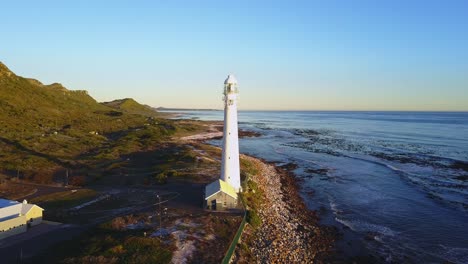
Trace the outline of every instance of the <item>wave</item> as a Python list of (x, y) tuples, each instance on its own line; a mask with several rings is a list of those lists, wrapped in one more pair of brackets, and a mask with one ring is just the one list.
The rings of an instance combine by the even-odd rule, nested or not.
[(339, 210), (338, 205), (337, 203), (331, 200), (330, 199), (329, 206), (330, 204), (330, 209), (331, 209), (334, 215), (340, 214), (343, 211)]
[[(384, 236), (393, 237), (397, 236), (400, 233), (386, 226), (375, 224), (368, 222), (360, 220), (354, 219), (356, 220), (347, 220), (339, 217), (335, 217), (335, 220), (340, 223), (348, 227), (352, 230), (357, 232), (376, 233)], [(382, 240), (382, 237), (379, 238)]]
[[(461, 162), (457, 160), (449, 158), (443, 158), (439, 161), (433, 161), (427, 160), (423, 157), (430, 157), (434, 160), (435, 156), (425, 155), (420, 155), (420, 157), (407, 157), (397, 156), (393, 158), (386, 154), (384, 155), (354, 154), (348, 151), (337, 151), (330, 148), (320, 148), (309, 142), (297, 142), (293, 143), (281, 144), (286, 147), (291, 147), (300, 148), (313, 153), (323, 153), (337, 157), (341, 157), (371, 163), (375, 165), (385, 167), (401, 177), (404, 180), (416, 186), (422, 191), (426, 193), (429, 197), (443, 202), (450, 207), (463, 210), (468, 209), (468, 204), (462, 201), (468, 199), (468, 184), (463, 181), (463, 177), (456, 178), (459, 173), (450, 168), (454, 165), (443, 165), (443, 163), (452, 162)], [(414, 168), (420, 170), (419, 174), (396, 166), (389, 162), (398, 163), (407, 166), (414, 162)], [(313, 161), (295, 156), (294, 159), (304, 161), (322, 167)], [(424, 171), (426, 168), (432, 171), (429, 173)], [(446, 195), (449, 190), (453, 195)], [(329, 176), (330, 181), (336, 177)], [(287, 152), (282, 149), (282, 154)]]
[(441, 250), (442, 251), (438, 253), (445, 259), (454, 263), (460, 263), (460, 264), (464, 263), (468, 263), (468, 248), (452, 247), (445, 246), (440, 244)]
[[(371, 240), (367, 239), (367, 245), (384, 257), (386, 262), (390, 263), (402, 261), (406, 262), (409, 259), (413, 259), (413, 261), (420, 261), (423, 259), (436, 263), (444, 261), (449, 261), (450, 263), (463, 264), (468, 263), (468, 248), (460, 247), (452, 247), (441, 245), (437, 248), (430, 250), (421, 248), (420, 246), (404, 237), (401, 232), (398, 232), (386, 226), (374, 224), (359, 220), (350, 220), (339, 217), (335, 217), (336, 221), (356, 232), (367, 234), (366, 236), (373, 239)], [(407, 255), (407, 252), (413, 252), (413, 255)]]
[[(422, 175), (399, 168), (395, 167), (395, 166), (381, 161), (346, 155), (345, 157), (348, 158), (367, 162), (387, 168), (394, 172), (403, 179), (416, 186), (422, 191), (426, 193), (429, 197), (444, 202), (449, 206), (453, 208), (465, 210), (468, 209), (467, 203), (463, 202), (463, 197), (464, 199), (468, 198), (468, 192), (466, 189), (466, 185), (456, 183), (451, 178), (436, 178), (438, 175)], [(458, 197), (452, 197), (443, 192), (449, 192), (459, 196), (463, 196), (462, 200)]]
[[(464, 161), (464, 157), (468, 158), (468, 151), (459, 150), (454, 155), (454, 150), (450, 148), (452, 146), (427, 144), (419, 141), (415, 139), (411, 141), (393, 140), (387, 136), (383, 138), (375, 138), (367, 134), (357, 136), (351, 133), (344, 133), (328, 129), (299, 129), (289, 128), (284, 130), (307, 141), (292, 142), (286, 143), (287, 146), (300, 148), (317, 153), (324, 153), (336, 156), (341, 156), (350, 153), (360, 154), (372, 156), (381, 159), (403, 163), (413, 163), (422, 166), (430, 166), (438, 168), (458, 169), (464, 171), (468, 171), (468, 162)], [(447, 147), (451, 149), (443, 148)]]

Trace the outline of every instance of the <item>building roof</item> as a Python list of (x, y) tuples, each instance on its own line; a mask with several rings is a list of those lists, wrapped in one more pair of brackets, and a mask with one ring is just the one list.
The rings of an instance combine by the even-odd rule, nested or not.
[(223, 192), (227, 194), (235, 199), (237, 199), (237, 193), (236, 191), (231, 185), (224, 181), (220, 179), (217, 180), (207, 185), (205, 189), (205, 200), (214, 195), (220, 192)]
[(0, 209), (6, 207), (13, 206), (11, 205), (19, 204), (19, 202), (10, 200), (2, 199), (0, 199)]
[(36, 205), (32, 204), (24, 204), (22, 205), (21, 214), (23, 215), (27, 214), (33, 207), (37, 207), (41, 210), (43, 211), (44, 209)]
[(25, 200), (21, 203), (14, 201), (2, 199), (0, 199), (0, 221), (3, 221), (19, 215), (24, 215), (28, 213), (33, 207), (37, 207), (41, 210), (45, 210), (44, 209), (34, 204), (28, 204), (26, 200)]

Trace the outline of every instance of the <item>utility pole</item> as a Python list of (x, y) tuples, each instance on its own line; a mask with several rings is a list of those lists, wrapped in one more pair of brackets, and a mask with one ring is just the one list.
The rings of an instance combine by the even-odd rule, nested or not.
[(168, 216), (167, 215), (167, 209), (165, 206), (164, 210), (163, 214), (164, 212), (164, 217)]
[(162, 233), (162, 221), (161, 223), (162, 218), (161, 205), (161, 196), (159, 195), (157, 195), (157, 197), (159, 201), (159, 233), (161, 237)]
[(167, 208), (162, 208), (161, 204), (162, 204), (161, 198), (163, 197), (161, 195), (157, 195), (157, 196), (159, 203), (159, 214), (158, 212), (159, 218), (159, 230), (160, 238), (163, 235), (162, 230), (162, 223), (163, 213), (165, 217), (167, 214)]

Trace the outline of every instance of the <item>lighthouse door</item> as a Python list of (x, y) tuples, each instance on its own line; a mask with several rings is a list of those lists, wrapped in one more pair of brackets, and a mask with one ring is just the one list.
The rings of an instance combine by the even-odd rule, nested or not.
[(216, 210), (217, 209), (216, 206), (216, 200), (212, 200), (211, 203), (211, 208), (212, 210)]

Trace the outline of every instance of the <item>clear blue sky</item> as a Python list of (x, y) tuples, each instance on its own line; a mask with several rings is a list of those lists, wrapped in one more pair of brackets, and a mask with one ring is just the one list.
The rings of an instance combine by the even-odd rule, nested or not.
[(313, 109), (338, 110), (468, 110), (468, 1), (344, 1), (170, 1), (3, 1), (0, 5), (0, 60), (19, 75), (36, 78), (45, 83), (60, 82), (70, 89), (85, 89), (99, 101), (128, 97), (153, 106), (205, 108), (221, 108), (222, 83), (227, 74), (234, 73), (240, 82), (240, 109)]

